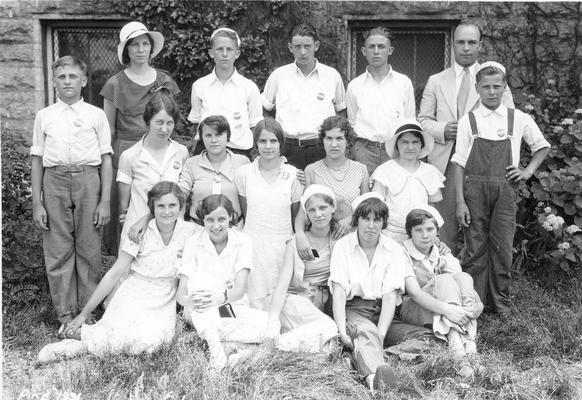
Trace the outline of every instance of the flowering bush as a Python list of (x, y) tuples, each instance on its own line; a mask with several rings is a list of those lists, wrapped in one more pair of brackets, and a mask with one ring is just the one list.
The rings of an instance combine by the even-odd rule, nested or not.
[[(520, 185), (521, 198), (518, 216), (518, 229), (515, 242), (517, 255), (513, 266), (519, 271), (532, 272), (539, 276), (550, 277), (545, 282), (551, 284), (563, 274), (570, 275), (582, 271), (582, 236), (579, 232), (582, 225), (582, 109), (574, 96), (563, 96), (556, 90), (555, 83), (550, 79), (541, 99), (532, 94), (517, 96), (516, 101), (522, 110), (532, 116), (552, 146), (549, 155), (530, 182)], [(523, 145), (522, 162), (527, 163), (532, 158), (527, 147)]]

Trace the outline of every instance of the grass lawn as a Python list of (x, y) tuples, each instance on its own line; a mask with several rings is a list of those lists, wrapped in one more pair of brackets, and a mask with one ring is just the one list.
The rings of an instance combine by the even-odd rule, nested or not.
[(174, 343), (151, 355), (131, 356), (121, 355), (100, 359), (90, 355), (41, 367), (34, 363), (37, 352), (44, 345), (55, 340), (57, 326), (49, 297), (16, 311), (3, 310), (3, 399), (284, 399), (493, 399), (582, 399), (582, 288), (580, 284), (552, 295), (521, 276), (513, 281), (512, 288), (515, 313), (507, 318), (487, 316), (480, 318), (478, 345), (483, 369), (473, 378), (463, 380), (457, 376), (454, 363), (444, 350), (428, 355), (419, 361), (407, 362), (391, 359), (398, 382), (397, 388), (384, 396), (369, 394), (355, 373), (344, 368), (339, 357), (327, 357), (298, 353), (279, 352), (266, 345), (254, 348), (251, 356), (219, 374), (210, 373), (202, 344), (180, 321)]

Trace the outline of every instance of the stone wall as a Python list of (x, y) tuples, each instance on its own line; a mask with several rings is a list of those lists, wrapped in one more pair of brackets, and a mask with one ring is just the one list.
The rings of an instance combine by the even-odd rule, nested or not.
[[(454, 23), (462, 19), (471, 19), (483, 27), (484, 46), (481, 60), (498, 60), (508, 67), (509, 83), (514, 91), (543, 91), (548, 79), (555, 80), (559, 88), (573, 93), (580, 103), (582, 92), (580, 85), (582, 74), (582, 3), (526, 3), (418, 2), (321, 1), (300, 3), (301, 16), (319, 28), (322, 44), (319, 57), (347, 76), (348, 60), (348, 24), (357, 19), (401, 21), (412, 20), (440, 21), (445, 20)], [(116, 11), (122, 0), (3, 0), (0, 4), (0, 92), (1, 130), (30, 138), (35, 112), (48, 105), (45, 61), (43, 51), (43, 20), (94, 19), (126, 19)], [(275, 58), (272, 63), (280, 64), (291, 59), (285, 48), (285, 37), (270, 42)]]

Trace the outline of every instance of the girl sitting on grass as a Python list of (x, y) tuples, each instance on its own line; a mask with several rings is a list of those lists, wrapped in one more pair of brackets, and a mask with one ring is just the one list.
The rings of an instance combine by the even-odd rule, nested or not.
[(230, 227), (236, 223), (237, 215), (229, 198), (221, 194), (216, 194), (206, 197), (197, 208), (197, 216), (204, 224), (204, 229), (190, 237), (186, 242), (179, 275), (180, 280), (177, 299), (180, 304), (184, 306), (184, 316), (196, 328), (198, 335), (207, 341), (210, 353), (210, 366), (218, 371), (227, 365), (227, 357), (220, 341), (250, 343), (261, 343), (264, 336), (267, 318), (267, 312), (249, 308), (246, 295), (247, 279), (252, 266), (252, 243), (250, 237)]
[(332, 342), (338, 335), (337, 327), (333, 320), (323, 312), (331, 316), (331, 297), (327, 284), (332, 246), (331, 232), (335, 222), (333, 218), (336, 202), (334, 191), (325, 185), (313, 184), (307, 188), (300, 201), (300, 205), (307, 218), (309, 224), (304, 234), (310, 250), (315, 254), (314, 260), (306, 261), (301, 259), (293, 237), (288, 241), (277, 286), (267, 299), (267, 307), (269, 311), (269, 325), (272, 335), (277, 336), (281, 327), (283, 332), (278, 341), (279, 348), (285, 350), (303, 350), (314, 352), (333, 350)]
[[(405, 227), (409, 238), (402, 243), (408, 256), (417, 281), (422, 290), (436, 299), (448, 304), (460, 305), (467, 311), (470, 318), (467, 324), (461, 325), (451, 322), (446, 316), (432, 312), (417, 304), (414, 300), (407, 296), (403, 297), (401, 309), (401, 318), (403, 322), (421, 326), (432, 326), (433, 331), (436, 336), (448, 342), (449, 347), (454, 354), (460, 358), (467, 354), (473, 354), (477, 352), (475, 341), (477, 326), (476, 320), (483, 310), (483, 305), (473, 287), (473, 281), (470, 275), (462, 271), (459, 261), (450, 253), (443, 255), (435, 244), (439, 229), (443, 223), (443, 219), (435, 208), (428, 206), (422, 206), (414, 209), (407, 214)], [(458, 374), (464, 376), (471, 376), (474, 372), (467, 362), (463, 361)]]
[[(99, 356), (114, 353), (128, 352), (134, 354), (145, 352), (152, 352), (162, 345), (171, 341), (175, 333), (176, 317), (176, 298), (178, 265), (185, 242), (198, 228), (195, 224), (186, 222), (179, 218), (181, 210), (185, 203), (185, 197), (180, 188), (175, 183), (164, 181), (156, 184), (148, 193), (148, 206), (155, 219), (149, 223), (140, 245), (126, 240), (121, 253), (112, 268), (106, 273), (93, 294), (79, 315), (65, 326), (64, 334), (67, 338), (60, 342), (47, 345), (38, 353), (38, 362), (43, 363), (54, 361), (63, 356), (69, 357), (89, 352)], [(110, 293), (121, 277), (128, 273), (128, 277), (120, 285), (100, 321), (92, 326), (84, 323), (101, 301)]]

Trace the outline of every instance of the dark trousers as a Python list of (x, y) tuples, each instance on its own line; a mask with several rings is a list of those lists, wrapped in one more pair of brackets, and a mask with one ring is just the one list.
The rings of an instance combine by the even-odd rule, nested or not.
[(288, 163), (296, 167), (297, 169), (304, 170), (306, 166), (322, 159), (326, 156), (323, 146), (319, 144), (307, 146), (299, 146), (286, 142), (284, 155), (286, 158)]

